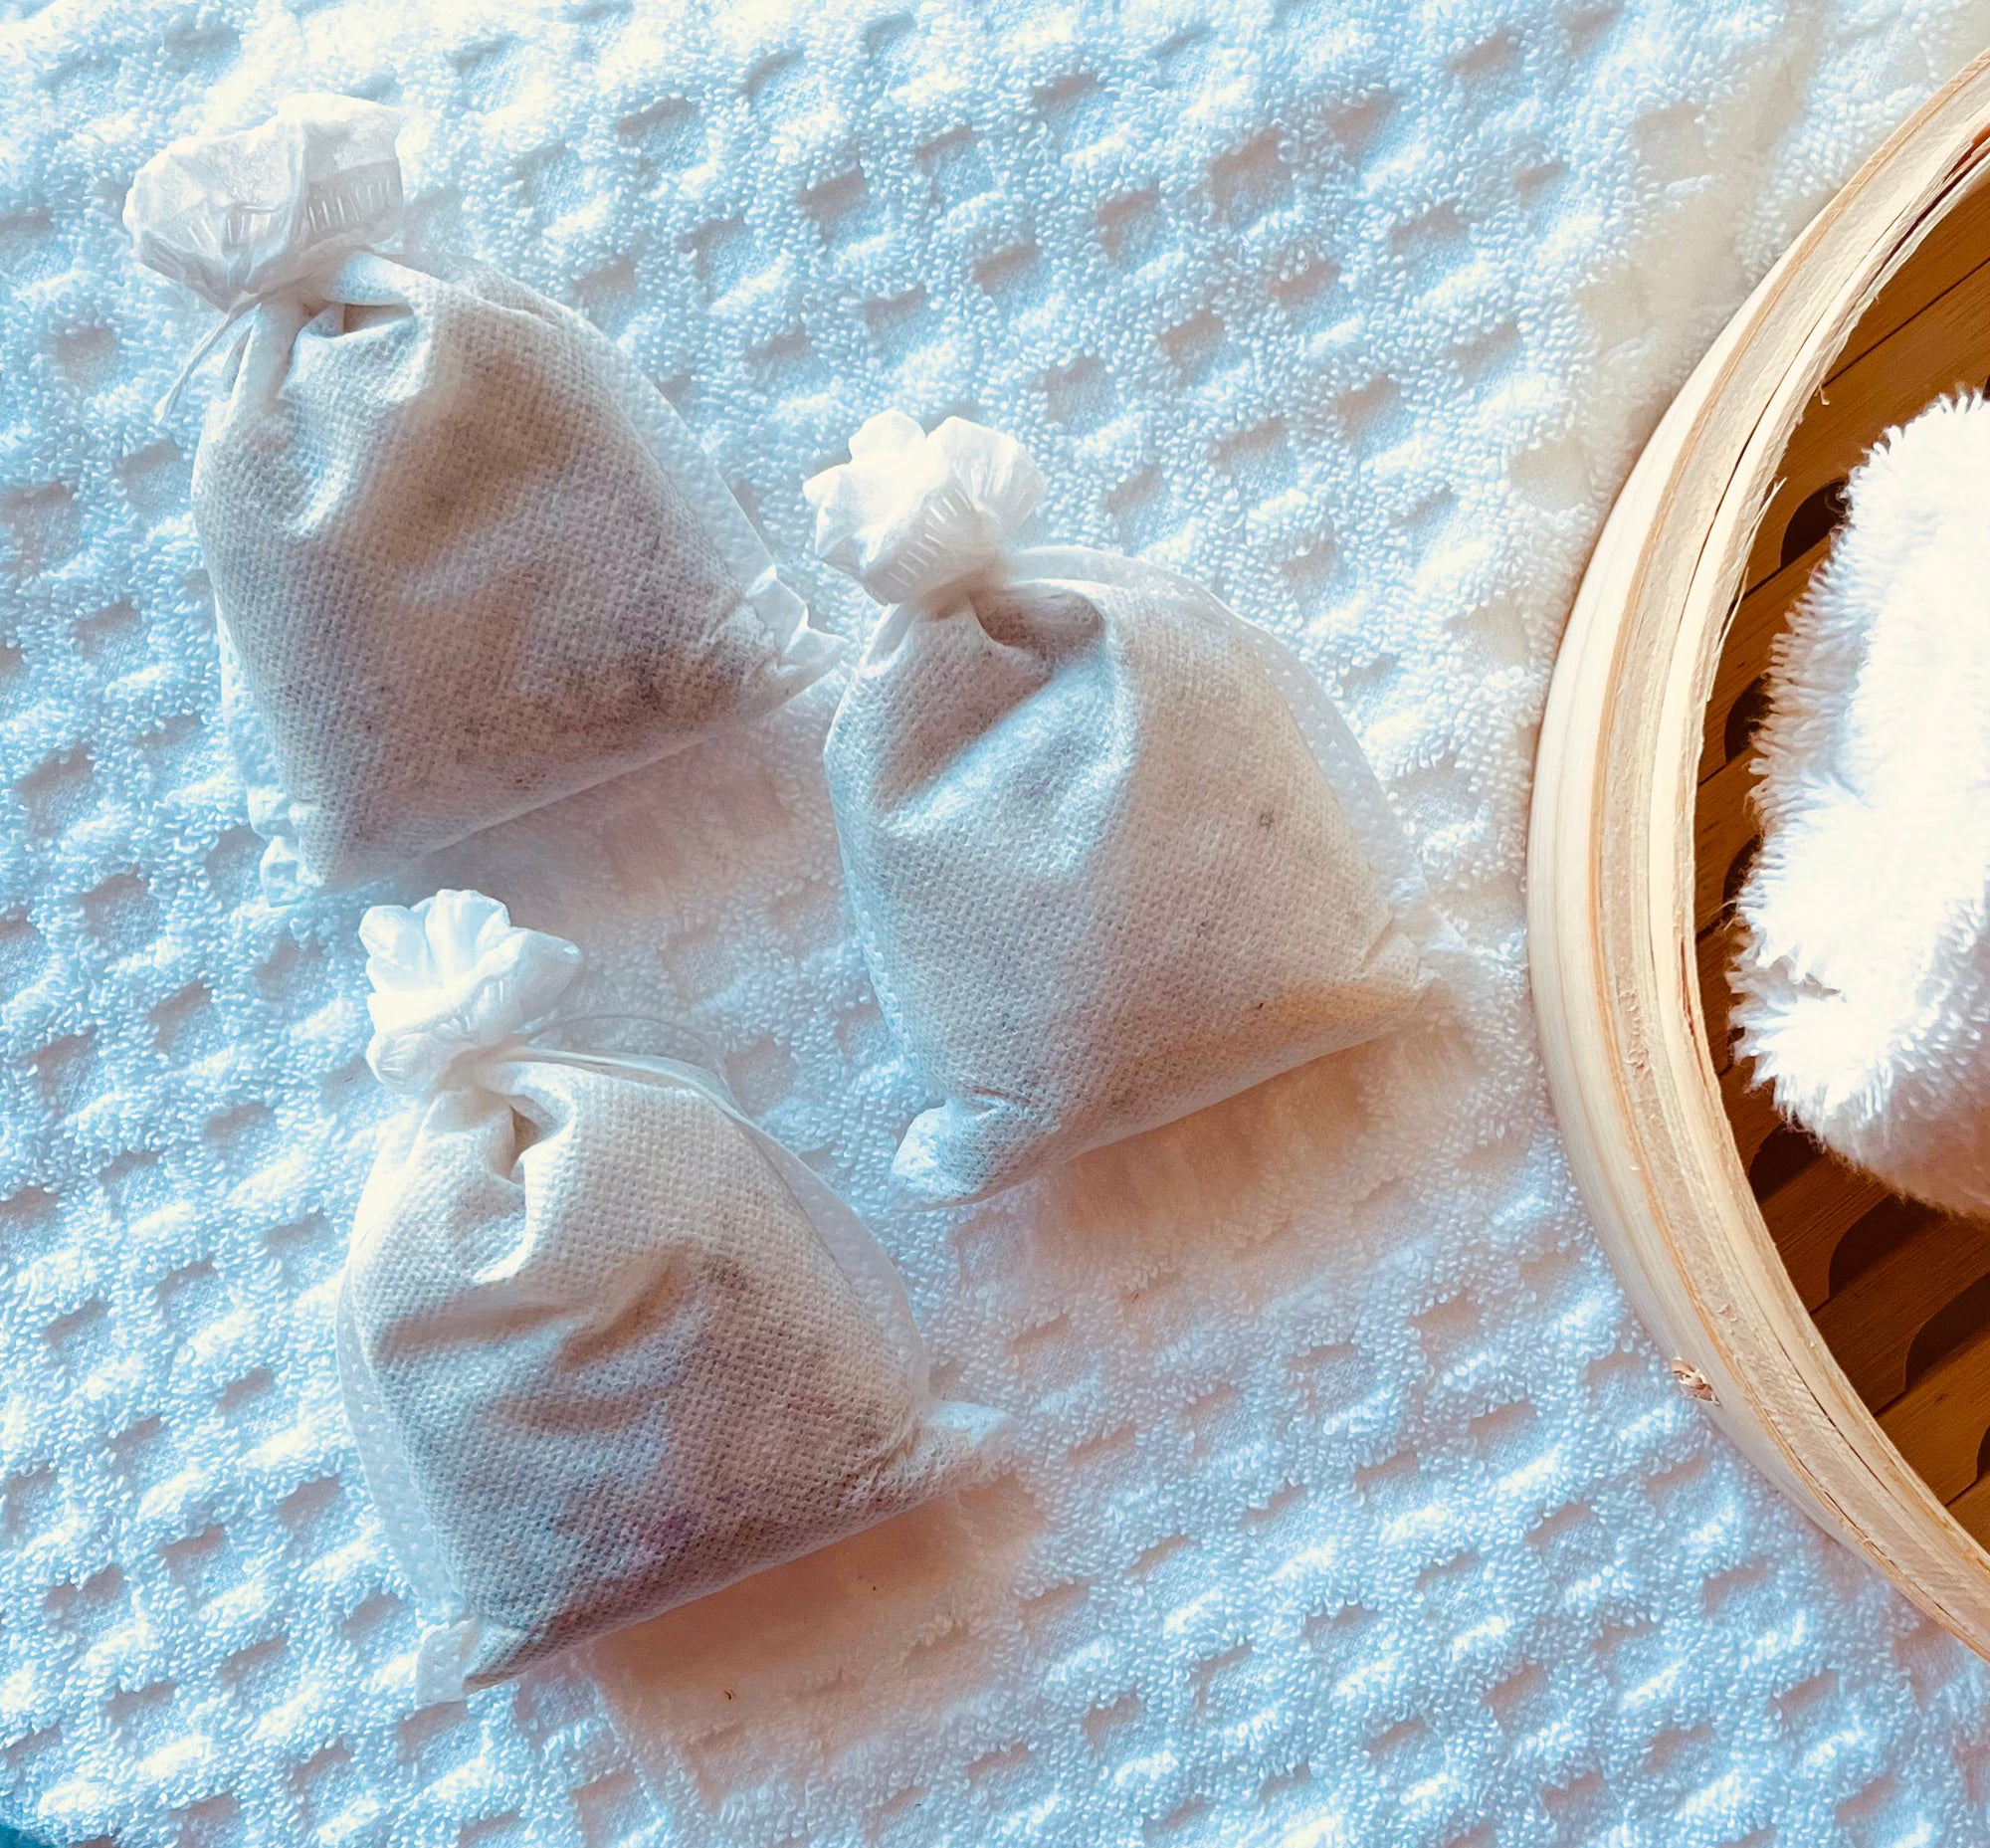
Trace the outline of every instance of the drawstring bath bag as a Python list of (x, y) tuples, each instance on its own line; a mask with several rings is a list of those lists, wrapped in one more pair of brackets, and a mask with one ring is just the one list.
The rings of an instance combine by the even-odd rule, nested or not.
[(1159, 567), (1088, 548), (1011, 546), (1043, 489), (1036, 467), (1012, 439), (955, 418), (927, 436), (904, 414), (885, 412), (856, 433), (851, 461), (808, 482), (819, 551), (889, 606), (843, 698), (826, 745), (826, 770), (861, 943), (888, 1023), (939, 1103), (912, 1122), (894, 1162), (900, 1187), (929, 1204), (971, 1201), (1093, 1148), (1167, 1123), (1402, 1021), (1425, 982), (1426, 964), (1404, 918), (1416, 881), (1400, 830), (1353, 737), (1294, 656), (1198, 586)]
[(225, 711), (266, 854), (270, 894), (369, 881), (461, 838), (684, 747), (719, 726), (767, 713), (834, 660), (709, 462), (641, 370), (580, 316), (485, 267), (441, 273), (379, 253), (401, 219), (397, 111), (337, 96), (301, 96), (259, 129), (176, 141), (136, 174), (124, 211), (139, 259), (225, 311), (210, 341), (237, 330), (194, 458), (192, 509), (221, 623)]
[(370, 1066), (406, 1106), (387, 1131), (359, 1204), (337, 1312), (340, 1376), (370, 1486), (431, 1626), (417, 1665), (423, 1699), (490, 1685), (560, 1649), (683, 1603), (899, 1514), (964, 1479), (987, 1460), (993, 1413), (932, 1400), (924, 1353), (895, 1270), (863, 1226), (807, 1167), (743, 1118), (710, 1073), (680, 1061), (563, 1051), (538, 1031), (578, 968), (572, 943), (510, 924), (504, 907), (479, 894), (445, 891), (409, 910), (375, 907), (361, 923), (372, 984)]

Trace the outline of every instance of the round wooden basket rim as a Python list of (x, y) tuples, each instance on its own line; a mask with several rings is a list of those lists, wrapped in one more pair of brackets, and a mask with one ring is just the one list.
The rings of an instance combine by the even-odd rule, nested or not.
[(1819, 1336), (1755, 1204), (1722, 1102), (1698, 997), (1692, 894), (1694, 798), (1704, 711), (1755, 533), (1795, 425), (1878, 290), (1990, 169), (1990, 53), (1985, 53), (1918, 110), (1816, 217), (1724, 329), (1655, 431), (1604, 525), (1569, 620), (1541, 727), (1528, 853), (1529, 956), (1545, 1062), (1574, 1176), (1635, 1307), (1736, 1444), (1822, 1523), (1882, 1567), (1910, 1598), (1983, 1654), (1990, 1657), (1990, 1558), (1904, 1462)]

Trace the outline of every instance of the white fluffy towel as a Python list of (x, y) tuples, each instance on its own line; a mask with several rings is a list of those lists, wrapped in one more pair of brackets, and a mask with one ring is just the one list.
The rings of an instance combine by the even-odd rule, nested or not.
[(1905, 1192), (1956, 1212), (1990, 1209), (1990, 935), (1986, 935), (1986, 894), (1990, 894), (1990, 406), (1975, 394), (1941, 401), (1885, 437), (1849, 481), (1850, 515), (1775, 654), (1756, 795), (1764, 831), (1762, 849), (1737, 905), (1747, 932), (1734, 974), (1743, 1046), (1785, 1113), (1837, 1153)]

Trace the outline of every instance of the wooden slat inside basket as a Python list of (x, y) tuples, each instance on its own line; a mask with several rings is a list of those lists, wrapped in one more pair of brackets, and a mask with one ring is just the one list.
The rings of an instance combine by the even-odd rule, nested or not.
[(1990, 383), (1990, 186), (1958, 207), (1877, 298), (1808, 408), (1788, 447), (1718, 665), (1706, 715), (1695, 816), (1695, 904), (1701, 999), (1728, 1117), (1763, 1217), (1820, 1332), (1898, 1449), (1970, 1533), (1990, 1546), (1990, 1224), (1952, 1219), (1889, 1193), (1882, 1184), (1841, 1163), (1776, 1116), (1767, 1092), (1732, 1052), (1728, 974), (1736, 934), (1730, 907), (1759, 839), (1750, 803), (1755, 735), (1770, 656), (1842, 516), (1843, 478), (1879, 437), (1947, 391)]

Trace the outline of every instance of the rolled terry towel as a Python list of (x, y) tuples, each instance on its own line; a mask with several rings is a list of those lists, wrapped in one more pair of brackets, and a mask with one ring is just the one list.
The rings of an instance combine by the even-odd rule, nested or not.
[(1785, 1114), (1844, 1159), (1869, 1170), (1897, 1190), (1960, 1213), (1990, 1210), (1990, 406), (1975, 394), (1942, 401), (1885, 437), (1848, 482), (1849, 515), (1773, 658), (1756, 792), (1764, 843), (1737, 902), (1746, 936), (1733, 973), (1740, 1043)]

